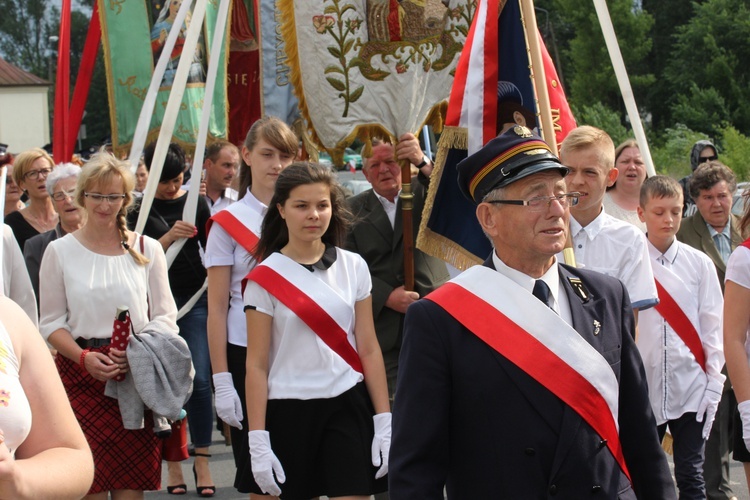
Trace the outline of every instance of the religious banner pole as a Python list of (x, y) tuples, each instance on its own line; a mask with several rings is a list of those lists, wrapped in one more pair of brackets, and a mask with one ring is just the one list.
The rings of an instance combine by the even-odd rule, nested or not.
[(411, 182), (411, 163), (407, 160), (398, 161), (401, 169), (402, 181), (402, 188), (399, 197), (401, 202), (402, 218), (403, 247), (404, 255), (404, 288), (408, 291), (414, 291), (414, 247), (413, 236), (414, 232), (413, 223), (413, 197)]
[(656, 174), (648, 143), (632, 90), (623, 59), (605, 0), (594, 0), (594, 4), (619, 87), (623, 98), (631, 125), (649, 176), (654, 176)]

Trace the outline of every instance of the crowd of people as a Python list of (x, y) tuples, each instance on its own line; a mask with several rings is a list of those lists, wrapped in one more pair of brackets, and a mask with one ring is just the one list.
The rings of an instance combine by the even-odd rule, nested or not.
[[(175, 496), (188, 493), (179, 434), (187, 425), (192, 449), (195, 492), (203, 498), (215, 495), (210, 450), (212, 431), (223, 422), (233, 449), (236, 489), (255, 498), (444, 498), (526, 498), (558, 494), (575, 499), (595, 493), (607, 498), (733, 498), (728, 476), (729, 454), (742, 463), (750, 482), (750, 238), (750, 210), (741, 218), (730, 214), (737, 181), (712, 142), (700, 140), (691, 151), (692, 174), (679, 182), (663, 175), (648, 176), (636, 141), (615, 145), (605, 131), (586, 125), (572, 130), (556, 153), (528, 128), (525, 115), (516, 111), (498, 123), (499, 136), (457, 165), (459, 189), (476, 207), (476, 217), (494, 250), (484, 263), (452, 277), (445, 262), (414, 248), (414, 288), (405, 288), (400, 161), (412, 164), (413, 228), (419, 228), (433, 166), (414, 135), (374, 140), (364, 156), (363, 173), (373, 188), (348, 198), (330, 168), (300, 160), (299, 139), (284, 121), (266, 116), (253, 124), (241, 146), (218, 140), (207, 147), (201, 179), (186, 179), (187, 152), (171, 143), (161, 164), (153, 201), (141, 198), (154, 167), (156, 144), (148, 144), (136, 171), (104, 149), (82, 164), (58, 164), (41, 148), (2, 157), (7, 170), (3, 254), (3, 298), (0, 307), (0, 496), (33, 497), (141, 498), (144, 491), (161, 489), (162, 461), (167, 461), (167, 491)], [(674, 458), (674, 481), (661, 445), (669, 440)], [(191, 190), (199, 191), (194, 215), (185, 216)], [(564, 247), (571, 245), (577, 266), (564, 265)], [(134, 232), (142, 208), (149, 207), (141, 233)]]

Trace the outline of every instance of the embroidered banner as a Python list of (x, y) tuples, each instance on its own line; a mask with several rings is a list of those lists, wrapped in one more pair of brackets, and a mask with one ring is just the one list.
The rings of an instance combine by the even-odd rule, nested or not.
[(418, 132), (425, 123), (441, 126), (440, 111), (449, 95), (454, 70), (475, 10), (475, 0), (279, 0), (278, 5), (282, 20), (282, 29), (293, 83), (302, 114), (307, 121), (313, 140), (337, 156), (343, 152), (343, 148), (357, 136), (365, 139), (373, 134), (385, 133), (396, 137), (407, 132)]
[[(131, 1), (117, 0), (108, 1), (99, 0), (111, 120), (113, 147), (118, 154), (128, 153), (138, 118), (153, 71), (182, 0), (135, 0)], [(190, 152), (194, 149), (197, 138), (205, 89), (206, 70), (219, 3), (208, 1), (206, 8), (206, 17), (200, 42), (192, 57), (190, 72), (172, 139)], [(147, 143), (155, 140), (158, 135), (177, 66), (182, 54), (186, 31), (190, 24), (191, 15), (189, 13), (171, 56), (156, 102), (154, 114), (149, 129)], [(227, 137), (227, 110), (226, 85), (216, 85), (208, 134), (209, 139)], [(218, 81), (226, 82), (226, 69), (224, 50), (220, 57)]]
[[(457, 164), (497, 135), (498, 82), (501, 82), (504, 98), (538, 115), (539, 111), (534, 87), (533, 68), (529, 58), (526, 41), (528, 36), (539, 36), (541, 54), (545, 69), (545, 84), (549, 94), (552, 119), (558, 146), (576, 124), (551, 59), (541, 38), (534, 29), (527, 33), (523, 22), (520, 2), (529, 0), (514, 0), (505, 2), (498, 18), (496, 4), (482, 0), (458, 65), (446, 117), (445, 129), (441, 136), (416, 246), (426, 253), (446, 261), (461, 270), (483, 262), (491, 252), (491, 246), (475, 217), (475, 206), (461, 194), (457, 184)], [(528, 128), (535, 128), (537, 123), (527, 123)]]

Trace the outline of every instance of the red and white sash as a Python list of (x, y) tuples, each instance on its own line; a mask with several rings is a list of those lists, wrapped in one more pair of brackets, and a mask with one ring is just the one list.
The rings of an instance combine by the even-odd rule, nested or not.
[(257, 266), (247, 275), (246, 279), (257, 283), (292, 311), (332, 350), (351, 366), (356, 372), (363, 373), (361, 361), (357, 352), (348, 339), (348, 332), (354, 327), (354, 308), (343, 299), (336, 291), (293, 260), (279, 253), (274, 253)]
[(231, 205), (226, 209), (222, 210), (215, 214), (208, 220), (206, 230), (208, 235), (214, 222), (218, 224), (239, 244), (252, 256), (259, 240), (262, 217), (247, 206), (239, 202)]
[(665, 320), (689, 349), (704, 372), (706, 371), (706, 358), (701, 338), (698, 332), (699, 321), (697, 315), (699, 308), (696, 298), (691, 295), (681, 278), (664, 266), (657, 264), (652, 267), (658, 294), (659, 302), (654, 308)]
[(619, 439), (618, 420), (619, 385), (611, 367), (601, 354), (553, 311), (516, 283), (503, 275), (485, 266), (474, 266), (425, 297), (438, 304), (465, 327), (494, 349), (553, 393), (580, 415), (604, 440), (625, 475), (630, 478)]

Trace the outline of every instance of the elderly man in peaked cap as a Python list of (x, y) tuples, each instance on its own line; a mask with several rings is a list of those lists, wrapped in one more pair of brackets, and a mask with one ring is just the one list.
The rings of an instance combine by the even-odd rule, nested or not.
[(649, 402), (644, 370), (633, 339), (634, 318), (627, 293), (620, 280), (559, 264), (554, 257), (565, 245), (570, 206), (578, 202), (578, 193), (567, 193), (564, 178), (568, 171), (542, 140), (520, 125), (496, 138), (458, 165), (458, 181), (463, 193), (477, 205), (476, 216), (495, 249), (484, 264), (470, 269), (408, 308), (400, 363), (401, 369), (393, 415), (393, 440), (391, 448), (389, 478), (391, 500), (442, 499), (444, 486), (450, 498), (482, 499), (579, 498), (662, 499), (677, 498)]

